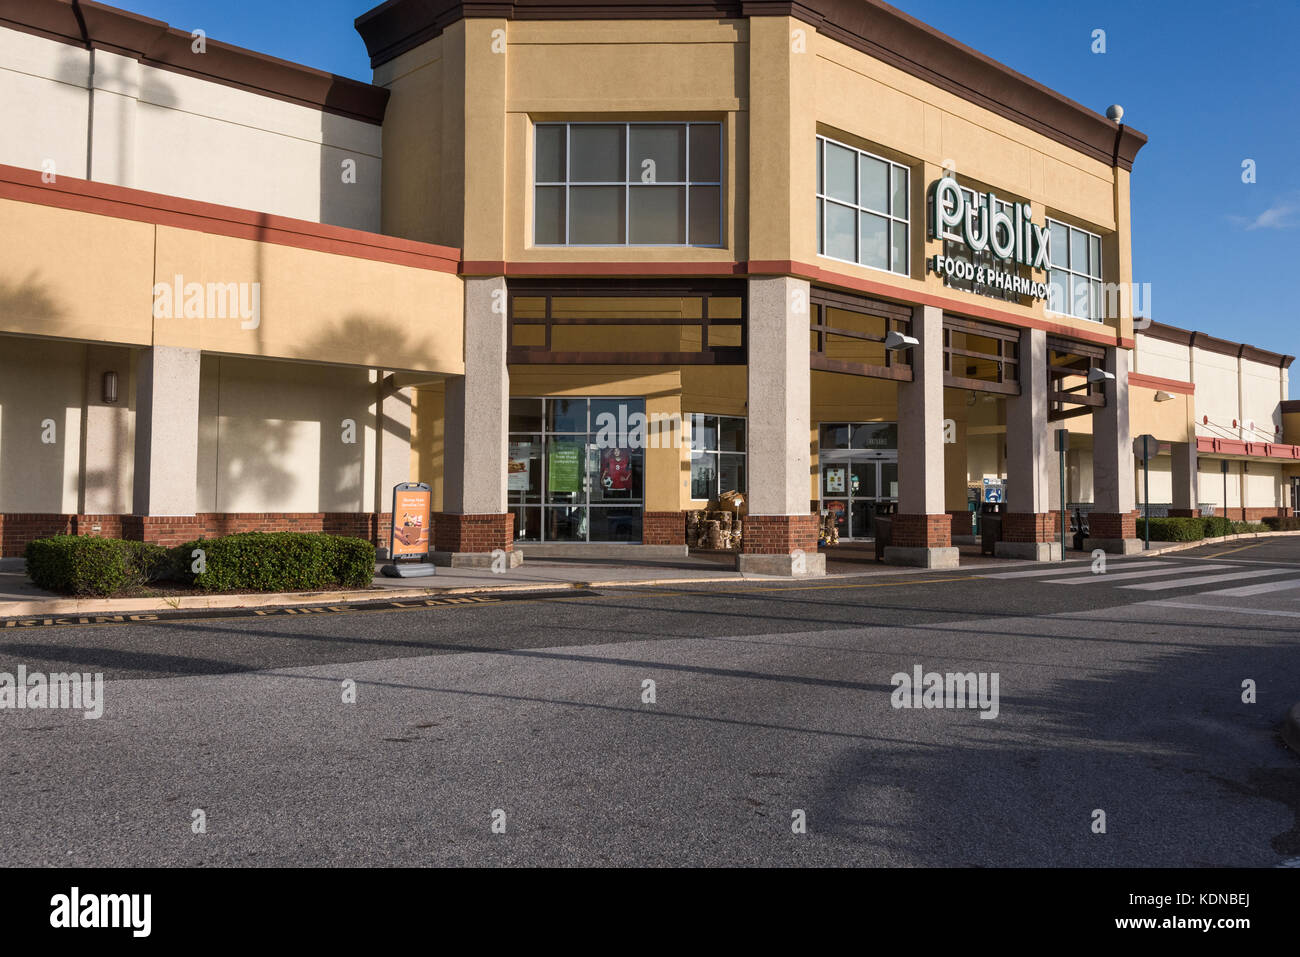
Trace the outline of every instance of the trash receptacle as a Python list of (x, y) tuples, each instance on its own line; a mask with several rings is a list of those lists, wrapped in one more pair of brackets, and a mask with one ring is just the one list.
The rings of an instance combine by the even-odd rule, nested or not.
[(1002, 539), (1002, 523), (1003, 515), (989, 512), (980, 516), (981, 538), (981, 553), (986, 554), (995, 554), (995, 544)]
[(876, 515), (873, 520), (873, 529), (875, 544), (875, 556), (877, 561), (883, 560), (885, 548), (892, 544), (892, 518)]

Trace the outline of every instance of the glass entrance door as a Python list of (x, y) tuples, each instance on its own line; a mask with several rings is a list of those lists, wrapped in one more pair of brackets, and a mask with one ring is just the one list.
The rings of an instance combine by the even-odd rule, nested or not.
[(897, 459), (873, 458), (832, 453), (823, 453), (821, 465), (821, 507), (834, 514), (841, 539), (868, 539), (874, 536), (873, 520), (877, 514), (892, 513), (897, 497)]

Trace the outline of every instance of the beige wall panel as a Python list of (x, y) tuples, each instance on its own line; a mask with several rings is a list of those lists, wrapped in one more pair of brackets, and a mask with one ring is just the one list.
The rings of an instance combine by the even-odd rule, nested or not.
[(7, 29), (0, 29), (0, 116), (4, 117), (6, 135), (0, 139), (0, 163), (40, 170), (47, 161), (53, 161), (56, 174), (84, 178), (86, 174), (86, 148), (88, 100), (86, 90), (89, 67), (88, 51), (71, 45)]
[(459, 278), (444, 273), (159, 226), (156, 282), (171, 284), (178, 273), (185, 283), (260, 283), (260, 320), (255, 328), (240, 328), (253, 322), (237, 317), (155, 319), (155, 341), (160, 344), (196, 347), (206, 351), (454, 374), (463, 373), (463, 295)]
[[(370, 507), (365, 485), (366, 430), (376, 391), (367, 371), (204, 356), (200, 396), (200, 509), (224, 512), (357, 512)], [(355, 422), (352, 444), (345, 442), (344, 419)]]
[(87, 339), (130, 344), (150, 343), (150, 294), (152, 283), (153, 226), (79, 212), (0, 199), (0, 332)]
[(80, 482), (81, 422), (85, 388), (85, 347), (78, 344), (0, 336), (0, 512), (76, 513)]
[(1191, 380), (1190, 357), (1190, 347), (1140, 335), (1137, 339), (1137, 348), (1134, 350), (1130, 372), (1172, 379), (1186, 382)]
[[(414, 398), (411, 445), (411, 467), (412, 481), (426, 483), (432, 488), (432, 507), (435, 512), (443, 508), (443, 461), (445, 434), (444, 408), (445, 392), (442, 383), (411, 390)], [(385, 510), (392, 505), (381, 505), (381, 510)]]
[[(388, 80), (382, 81), (377, 70), (375, 82), (385, 82), (392, 91), (386, 112), (383, 130), (383, 171), (382, 218), (384, 233), (420, 241), (459, 245), (459, 232), (445, 229), (444, 218), (447, 214), (442, 191), (442, 141), (445, 136), (442, 112), (444, 93), (442, 52), (443, 42), (441, 37), (422, 46), (418, 52), (429, 55)], [(410, 53), (384, 67), (408, 60)]]

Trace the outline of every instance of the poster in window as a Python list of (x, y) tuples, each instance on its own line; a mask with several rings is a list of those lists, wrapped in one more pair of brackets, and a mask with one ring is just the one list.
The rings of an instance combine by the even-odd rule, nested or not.
[(550, 446), (548, 468), (548, 491), (562, 493), (577, 493), (581, 491), (581, 447), (574, 443), (555, 442)]
[(828, 467), (825, 471), (825, 481), (826, 485), (825, 490), (827, 494), (844, 494), (846, 490), (846, 478), (847, 468), (843, 467)]
[(616, 497), (626, 497), (630, 495), (633, 477), (631, 456), (627, 449), (617, 447), (603, 451), (601, 466), (601, 483), (606, 495)]
[(530, 488), (531, 472), (531, 458), (532, 444), (528, 442), (511, 442), (509, 446), (508, 469), (508, 490), (513, 491), (526, 491)]

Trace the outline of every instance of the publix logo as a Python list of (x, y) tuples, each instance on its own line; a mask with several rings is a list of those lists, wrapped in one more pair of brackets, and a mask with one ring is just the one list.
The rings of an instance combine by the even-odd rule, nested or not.
[[(977, 254), (989, 249), (995, 257), (1025, 265), (1037, 270), (1047, 270), (1050, 265), (1050, 233), (1048, 229), (1033, 222), (1030, 204), (1000, 202), (992, 191), (985, 194), (986, 205), (971, 201), (973, 195), (963, 191), (953, 176), (946, 176), (932, 183), (929, 193), (930, 219), (930, 238), (961, 242)], [(1038, 298), (1047, 298), (1047, 285), (1024, 278), (1014, 273), (974, 265), (968, 261), (937, 255), (930, 262), (931, 270), (948, 278), (968, 279)]]

